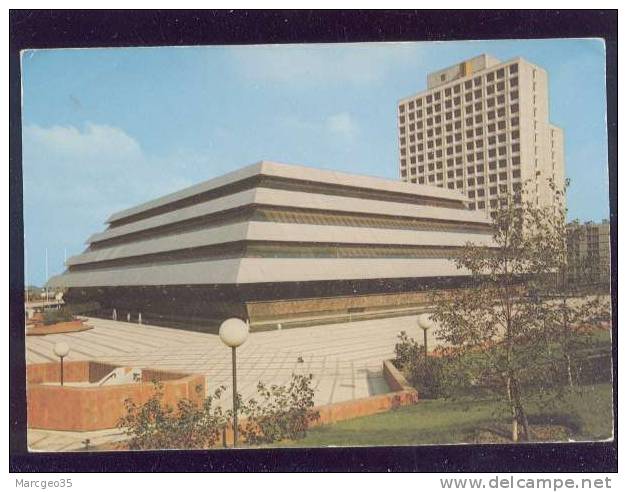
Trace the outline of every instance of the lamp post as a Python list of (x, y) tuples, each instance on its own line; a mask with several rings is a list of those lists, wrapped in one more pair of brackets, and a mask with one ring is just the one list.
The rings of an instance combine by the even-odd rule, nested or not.
[(238, 423), (237, 419), (238, 411), (237, 381), (236, 374), (236, 348), (244, 343), (248, 337), (249, 331), (248, 323), (238, 318), (230, 318), (222, 322), (219, 331), (220, 338), (223, 343), (232, 349), (232, 368), (233, 390), (233, 423), (234, 447), (237, 447), (238, 435)]
[(419, 327), (423, 330), (424, 340), (424, 355), (426, 360), (428, 354), (427, 339), (427, 334), (428, 330), (435, 327), (435, 323), (432, 319), (430, 314), (424, 313), (420, 315), (419, 314), (417, 323)]
[(53, 352), (60, 358), (60, 383), (62, 387), (64, 383), (64, 370), (63, 359), (70, 353), (70, 349), (67, 343), (63, 342), (57, 342), (54, 346)]

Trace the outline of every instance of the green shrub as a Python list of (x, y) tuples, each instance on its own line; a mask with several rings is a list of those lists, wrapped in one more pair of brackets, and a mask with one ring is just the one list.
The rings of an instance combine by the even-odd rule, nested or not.
[[(163, 404), (163, 384), (154, 380), (155, 392), (144, 404), (139, 405), (129, 399), (125, 401), (126, 414), (119, 420), (118, 425), (129, 438), (127, 445), (130, 450), (164, 449), (204, 449), (212, 447), (219, 443), (223, 432), (227, 427), (232, 426), (233, 416), (232, 410), (223, 411), (220, 406), (214, 406), (214, 402), (220, 398), (225, 389), (222, 385), (199, 405), (188, 399), (180, 399), (176, 408)], [(268, 387), (260, 382), (257, 388), (260, 400), (251, 399), (245, 402), (240, 401), (239, 415), (247, 420), (239, 428), (245, 443), (255, 445), (270, 443), (286, 439), (304, 438), (311, 423), (319, 418), (318, 412), (313, 410), (314, 400), (314, 391), (311, 386), (312, 376), (292, 375), (290, 382), (283, 386), (273, 385)]]
[(243, 437), (247, 443), (252, 445), (267, 444), (287, 439), (295, 440), (305, 437), (310, 425), (319, 418), (319, 413), (313, 410), (314, 402), (314, 390), (311, 386), (313, 375), (306, 376), (293, 374), (290, 382), (286, 385), (275, 385), (267, 386), (260, 382), (256, 388), (262, 401), (251, 399), (241, 407), (246, 420), (242, 433)]
[(64, 307), (59, 309), (48, 309), (43, 312), (43, 321), (44, 325), (50, 325), (58, 323), (70, 321), (74, 319), (71, 311)]
[(395, 346), (395, 355), (394, 364), (403, 374), (411, 385), (416, 388), (421, 398), (426, 399), (432, 399), (447, 396), (447, 386), (446, 381), (448, 377), (447, 362), (447, 357), (441, 357), (429, 356), (425, 358), (424, 347), (406, 334), (403, 330), (399, 335), (399, 341)]
[(446, 359), (441, 357), (428, 357), (425, 359), (424, 355), (416, 360), (412, 370), (411, 379), (421, 398), (428, 399), (440, 398), (449, 396), (448, 389), (446, 382), (448, 375), (446, 364)]
[(409, 337), (405, 331), (401, 331), (398, 337), (399, 340), (396, 344), (394, 349), (395, 353), (395, 358), (393, 362), (398, 369), (404, 372), (412, 366), (418, 358), (424, 356), (424, 350), (423, 345), (419, 344), (413, 338)]
[(218, 388), (213, 395), (206, 398), (200, 406), (188, 399), (180, 399), (176, 409), (163, 404), (163, 384), (157, 381), (153, 381), (155, 391), (151, 398), (142, 405), (138, 405), (130, 399), (125, 400), (126, 415), (122, 417), (118, 423), (118, 427), (124, 431), (129, 438), (127, 444), (129, 449), (134, 450), (163, 449), (204, 449), (212, 447), (218, 442), (228, 421), (228, 416), (219, 406), (214, 408), (213, 403), (215, 399), (219, 399), (225, 387)]

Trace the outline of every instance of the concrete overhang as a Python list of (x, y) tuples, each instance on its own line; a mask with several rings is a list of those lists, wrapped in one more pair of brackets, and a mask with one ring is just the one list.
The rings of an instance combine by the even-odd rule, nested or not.
[(469, 201), (463, 194), (457, 191), (431, 186), (414, 184), (395, 180), (321, 169), (292, 164), (287, 164), (270, 161), (261, 161), (240, 169), (181, 190), (113, 214), (105, 222), (110, 223), (169, 204), (255, 176), (264, 176), (286, 178), (300, 181), (365, 189), (373, 189), (416, 196), (463, 202)]

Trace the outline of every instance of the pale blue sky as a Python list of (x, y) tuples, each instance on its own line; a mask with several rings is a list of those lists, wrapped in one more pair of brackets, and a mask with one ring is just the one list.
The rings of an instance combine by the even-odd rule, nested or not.
[(83, 250), (86, 237), (104, 228), (103, 220), (116, 211), (260, 160), (267, 159), (397, 179), (396, 100), (426, 88), (426, 74), (484, 52), (504, 60), (520, 56), (547, 69), (549, 76), (551, 121), (565, 130), (566, 175), (573, 181), (568, 198), (569, 216), (583, 220), (599, 220), (609, 216), (605, 111), (605, 55), (602, 40), (529, 40), (519, 41), (342, 44), (235, 47), (146, 48), (27, 51), (22, 56), (23, 96), (24, 219), (29, 283), (42, 285), (45, 275), (45, 251), (48, 247), (50, 276), (63, 270), (64, 249), (68, 257)]

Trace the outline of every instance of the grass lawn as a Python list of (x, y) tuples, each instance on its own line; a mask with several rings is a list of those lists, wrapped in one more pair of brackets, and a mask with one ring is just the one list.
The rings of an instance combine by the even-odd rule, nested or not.
[[(472, 442), (476, 431), (486, 428), (493, 428), (495, 423), (507, 424), (507, 418), (494, 414), (495, 404), (491, 400), (478, 401), (424, 400), (413, 406), (371, 416), (359, 418), (313, 429), (304, 440), (281, 444), (287, 446), (307, 447), (326, 446), (398, 445), (441, 444)], [(566, 426), (571, 432), (571, 439), (582, 440), (598, 440), (610, 438), (612, 434), (613, 411), (612, 404), (612, 388), (610, 384), (597, 384), (581, 387), (579, 392), (557, 401), (552, 407), (543, 409), (537, 406), (528, 409), (530, 424), (549, 424)]]

